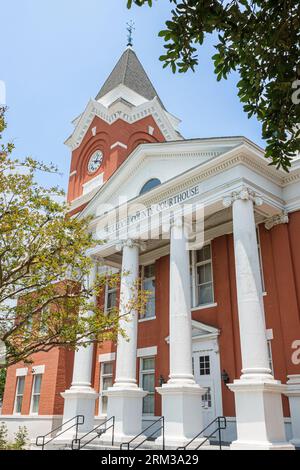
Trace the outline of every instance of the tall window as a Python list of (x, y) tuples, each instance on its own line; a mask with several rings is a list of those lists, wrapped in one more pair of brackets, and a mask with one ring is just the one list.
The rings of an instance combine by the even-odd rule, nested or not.
[(147, 294), (147, 302), (145, 308), (145, 312), (141, 318), (146, 319), (155, 318), (156, 314), (155, 307), (155, 266), (153, 263), (152, 265), (144, 266), (142, 271), (143, 285), (143, 289)]
[(117, 307), (117, 287), (113, 286), (110, 286), (108, 282), (106, 285), (105, 296), (105, 313), (109, 314), (111, 311)]
[(257, 236), (258, 248), (259, 260), (261, 279), (262, 287), (262, 291), (265, 292), (265, 286), (263, 269), (262, 256), (261, 246), (260, 239), (260, 235), (259, 228), (257, 228)]
[(99, 412), (104, 415), (107, 414), (107, 409), (108, 397), (104, 395), (103, 394), (104, 391), (113, 386), (113, 362), (103, 362), (101, 365), (100, 387), (100, 403)]
[(192, 292), (193, 306), (195, 307), (213, 303), (214, 301), (213, 273), (212, 263), (211, 244), (204, 246), (201, 250), (195, 251), (191, 253), (192, 265)]
[(155, 357), (149, 358), (142, 358), (140, 364), (140, 384), (142, 389), (149, 393), (144, 397), (143, 402), (143, 415), (154, 415), (155, 413), (154, 409), (155, 401)]
[(268, 348), (268, 352), (269, 366), (272, 373), (274, 376), (274, 369), (273, 360), (272, 349), (272, 345), (271, 340), (268, 340), (267, 344)]
[(22, 407), (23, 398), (24, 392), (25, 380), (25, 376), (19, 376), (17, 380), (16, 394), (15, 401), (15, 413), (21, 413)]
[(34, 414), (38, 414), (39, 410), (39, 407), (41, 390), (42, 374), (35, 374), (34, 377), (33, 384), (31, 402), (31, 413)]

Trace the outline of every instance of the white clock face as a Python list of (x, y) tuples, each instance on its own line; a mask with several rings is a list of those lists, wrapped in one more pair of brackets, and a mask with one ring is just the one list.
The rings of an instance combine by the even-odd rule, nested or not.
[(88, 165), (88, 172), (91, 173), (91, 174), (96, 172), (100, 167), (102, 163), (103, 159), (103, 153), (99, 150), (98, 150), (91, 156)]

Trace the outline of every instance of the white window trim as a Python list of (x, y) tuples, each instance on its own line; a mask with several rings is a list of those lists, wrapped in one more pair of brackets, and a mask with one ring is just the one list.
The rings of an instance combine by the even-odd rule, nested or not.
[[(14, 404), (14, 415), (21, 415), (23, 403), (24, 394), (25, 388), (25, 384), (26, 374), (21, 374), (23, 375), (17, 375), (17, 379), (15, 395)], [(20, 379), (21, 379), (24, 378), (24, 387), (23, 394), (21, 395), (18, 394), (18, 384)], [(22, 404), (20, 412), (18, 412), (16, 411), (17, 399), (18, 396), (22, 396)], [(23, 369), (18, 369), (21, 370)]]
[(109, 374), (104, 374), (103, 371), (103, 365), (111, 363), (114, 368), (114, 361), (106, 360), (108, 361), (102, 361), (100, 365), (100, 378), (99, 401), (99, 406), (98, 415), (99, 417), (103, 416), (107, 416), (107, 413), (104, 413), (102, 409), (103, 387), (103, 379), (109, 377), (111, 377), (113, 381), (113, 372)]
[(157, 355), (157, 346), (151, 346), (153, 347), (141, 348), (137, 349), (137, 357), (140, 358), (146, 358), (153, 357)]
[(32, 374), (35, 375), (41, 375), (45, 373), (45, 365), (41, 365), (37, 366), (33, 366), (32, 369)]
[[(194, 250), (191, 252), (192, 274), (192, 310), (196, 310), (208, 308), (218, 305), (215, 302), (215, 295), (214, 280), (213, 257), (212, 246), (210, 242), (203, 245), (202, 250), (206, 246), (210, 246), (211, 258), (208, 260), (201, 262), (196, 263), (196, 254), (198, 250)], [(213, 298), (211, 303), (205, 304), (201, 304), (197, 305), (197, 296), (198, 296), (197, 292), (198, 286), (196, 285), (197, 275), (197, 267), (203, 265), (211, 263), (212, 281), (212, 288)]]
[(138, 322), (141, 323), (150, 321), (155, 320), (156, 320), (157, 317), (155, 315), (154, 317), (148, 318), (139, 318)]
[(18, 368), (20, 369), (16, 369), (16, 377), (20, 377), (25, 376), (28, 374), (28, 368)]
[[(43, 372), (41, 373), (35, 372), (33, 378), (31, 395), (30, 406), (30, 415), (31, 415), (35, 416), (39, 414), (39, 409), (37, 412), (33, 412), (32, 410), (33, 404), (33, 397), (36, 395), (40, 396), (39, 397), (39, 404), (40, 406), (41, 389), (40, 391), (37, 395), (37, 393), (34, 393), (34, 389), (36, 377), (39, 375), (42, 377), (43, 377)], [(41, 367), (43, 367), (42, 365)], [(42, 380), (41, 381), (42, 383)]]
[(116, 359), (116, 353), (107, 353), (105, 354), (100, 354), (99, 357), (99, 361), (100, 363), (107, 362), (114, 362)]
[(218, 303), (214, 302), (216, 303), (212, 303), (201, 305), (197, 307), (193, 307), (191, 310), (192, 312), (195, 311), (207, 309), (212, 308), (214, 308), (218, 306)]
[[(148, 356), (140, 357), (139, 370), (139, 378), (140, 388), (143, 388), (143, 379), (142, 381), (143, 375), (152, 374), (154, 375), (154, 379), (155, 377), (155, 368), (144, 371), (143, 368), (143, 360), (146, 359), (153, 358), (156, 363), (156, 357), (152, 355), (146, 355)], [(154, 417), (155, 415), (155, 408), (153, 414), (148, 413), (142, 414), (143, 418), (146, 417)], [(154, 407), (155, 405), (155, 389), (154, 387), (154, 392), (151, 392), (151, 394), (154, 398)], [(147, 349), (151, 349), (149, 348), (144, 348)]]

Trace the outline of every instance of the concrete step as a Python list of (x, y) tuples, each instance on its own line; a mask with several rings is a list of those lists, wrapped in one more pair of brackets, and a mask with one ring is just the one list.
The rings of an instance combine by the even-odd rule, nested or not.
[[(82, 450), (95, 450), (100, 451), (98, 450), (109, 451), (120, 451), (120, 445), (113, 445), (115, 446), (104, 444), (99, 443), (95, 442), (89, 444), (85, 446)], [(154, 442), (148, 441), (143, 444), (136, 450), (151, 451), (155, 452), (156, 451), (160, 451), (162, 450), (161, 446), (156, 445)], [(220, 450), (218, 445), (212, 444), (208, 444), (202, 446), (199, 451), (205, 450), (216, 451)], [(222, 445), (222, 450), (229, 450), (229, 445)], [(187, 450), (194, 451), (193, 446), (191, 445)], [(166, 448), (166, 450), (175, 450), (177, 449), (171, 448)], [(70, 450), (70, 448), (65, 447), (64, 451), (65, 450)], [(125, 447), (123, 451), (126, 451)]]

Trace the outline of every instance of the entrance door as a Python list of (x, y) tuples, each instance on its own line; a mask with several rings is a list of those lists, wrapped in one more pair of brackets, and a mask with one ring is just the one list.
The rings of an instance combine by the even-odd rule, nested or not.
[(193, 353), (193, 367), (195, 379), (198, 384), (207, 390), (205, 395), (202, 396), (203, 416), (203, 426), (205, 427), (209, 425), (214, 419), (222, 414), (222, 406), (221, 387), (219, 358), (213, 349), (201, 349)]

